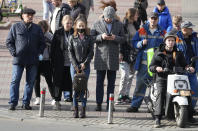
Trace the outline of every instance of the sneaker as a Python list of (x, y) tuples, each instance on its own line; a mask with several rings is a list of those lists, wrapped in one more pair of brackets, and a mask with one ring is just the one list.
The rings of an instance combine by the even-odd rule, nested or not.
[(124, 102), (129, 103), (131, 103), (131, 98), (127, 95), (125, 95), (123, 99), (124, 99)]
[(37, 105), (41, 104), (40, 103), (40, 97), (36, 97), (35, 100), (34, 104)]
[(160, 128), (160, 119), (158, 118), (155, 119), (154, 128)]
[(124, 97), (121, 95), (120, 95), (115, 103), (115, 105), (120, 105), (124, 104)]
[(53, 109), (56, 110), (61, 110), (61, 105), (59, 101), (56, 101), (54, 106)]
[(102, 107), (101, 104), (97, 104), (96, 109), (95, 107), (95, 111), (102, 111)]
[(136, 107), (131, 107), (127, 108), (126, 112), (138, 112), (138, 108)]
[(65, 98), (64, 101), (67, 102), (71, 102), (73, 101), (69, 98)]
[(28, 105), (22, 105), (22, 109), (28, 110), (32, 110), (32, 107)]
[(52, 98), (51, 105), (55, 105), (55, 102), (57, 102), (53, 99)]
[(9, 108), (9, 110), (10, 110), (14, 111), (16, 108), (17, 107), (11, 104)]

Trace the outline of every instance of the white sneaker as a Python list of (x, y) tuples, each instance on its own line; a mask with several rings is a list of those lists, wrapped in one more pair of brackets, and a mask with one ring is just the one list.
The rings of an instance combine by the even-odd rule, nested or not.
[(40, 97), (36, 97), (35, 100), (34, 104), (37, 105), (41, 104), (40, 103)]
[(54, 98), (51, 103), (51, 105), (55, 105), (56, 100), (55, 102)]

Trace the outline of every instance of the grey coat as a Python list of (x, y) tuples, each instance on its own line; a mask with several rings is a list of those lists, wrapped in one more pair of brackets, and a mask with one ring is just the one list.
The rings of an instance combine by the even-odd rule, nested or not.
[(94, 68), (97, 70), (113, 70), (115, 71), (119, 69), (119, 44), (123, 44), (121, 43), (124, 42), (124, 33), (123, 24), (117, 20), (114, 20), (112, 24), (112, 28), (111, 33), (115, 35), (115, 40), (111, 41), (105, 40), (102, 39), (102, 35), (103, 33), (107, 33), (106, 25), (104, 21), (104, 18), (102, 18), (96, 22), (93, 26), (91, 32), (91, 34), (95, 40), (96, 44), (95, 53), (94, 64)]

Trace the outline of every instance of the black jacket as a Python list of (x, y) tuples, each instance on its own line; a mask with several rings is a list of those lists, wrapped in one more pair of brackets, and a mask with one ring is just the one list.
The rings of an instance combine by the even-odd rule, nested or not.
[(93, 46), (94, 46), (93, 40), (91, 36), (86, 35), (84, 39), (82, 40), (80, 40), (79, 36), (72, 36), (69, 43), (69, 51), (70, 61), (71, 61), (73, 66), (75, 67), (79, 67), (82, 62), (83, 64), (84, 62), (85, 66), (89, 65), (92, 59), (94, 54), (93, 50)]
[(70, 14), (74, 21), (78, 16), (80, 14), (84, 14), (85, 16), (85, 8), (82, 4), (78, 3), (76, 3), (78, 4), (74, 6), (71, 10)]
[[(55, 29), (57, 30), (58, 29), (62, 26), (62, 23), (61, 22), (64, 15), (70, 15), (71, 8), (70, 7), (68, 4), (62, 3), (61, 7), (59, 8), (61, 8), (58, 12), (56, 16), (56, 25)], [(53, 13), (51, 17), (50, 23), (50, 25), (53, 17)]]
[(42, 54), (45, 47), (45, 44), (44, 35), (40, 27), (37, 25), (33, 23), (27, 27), (23, 21), (22, 21), (13, 25), (10, 30), (8, 36), (6, 40), (6, 45), (8, 49), (13, 57), (13, 64), (26, 65), (31, 65), (38, 64), (38, 58), (39, 54)]
[[(156, 67), (158, 66), (163, 68), (167, 68), (171, 70), (173, 70), (173, 67), (181, 67), (185, 68), (187, 64), (184, 57), (183, 53), (179, 51), (178, 52), (176, 47), (175, 46), (172, 53), (171, 51), (171, 53), (166, 52), (165, 49), (165, 44), (161, 44), (157, 49), (155, 52), (154, 56), (153, 57), (150, 65), (149, 68), (151, 72), (156, 73), (156, 82), (159, 82), (163, 80), (163, 81), (167, 80), (167, 78), (168, 74), (166, 73), (159, 73), (156, 71)], [(173, 52), (174, 52), (176, 52), (176, 56), (174, 60), (173, 56)]]

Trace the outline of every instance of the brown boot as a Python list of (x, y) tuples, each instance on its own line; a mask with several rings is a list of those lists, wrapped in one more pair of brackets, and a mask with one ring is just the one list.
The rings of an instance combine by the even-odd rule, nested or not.
[(74, 113), (73, 114), (74, 118), (79, 118), (79, 114), (78, 107), (74, 107)]
[(82, 107), (81, 109), (80, 118), (85, 118), (86, 116), (86, 107)]

